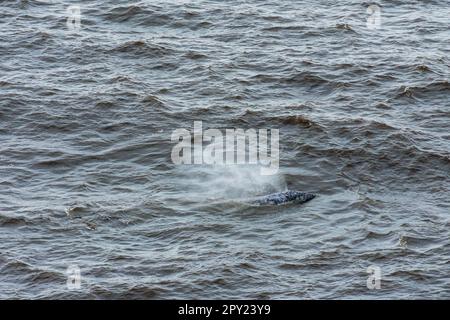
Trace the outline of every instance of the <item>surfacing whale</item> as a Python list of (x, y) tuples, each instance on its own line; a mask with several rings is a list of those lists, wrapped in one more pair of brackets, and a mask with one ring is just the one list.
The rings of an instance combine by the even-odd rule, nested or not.
[(252, 199), (251, 204), (268, 205), (279, 205), (288, 203), (292, 203), (301, 204), (309, 201), (315, 198), (314, 194), (296, 191), (292, 190), (288, 190), (288, 191), (271, 194), (259, 197)]

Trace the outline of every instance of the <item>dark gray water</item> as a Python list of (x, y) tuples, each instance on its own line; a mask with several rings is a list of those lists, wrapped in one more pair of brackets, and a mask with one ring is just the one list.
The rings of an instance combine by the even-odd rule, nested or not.
[[(368, 1), (232, 1), (80, 1), (80, 29), (70, 30), (67, 24), (68, 1), (0, 1), (0, 298), (264, 298), (313, 299), (450, 298), (450, 83), (450, 1), (378, 1), (382, 16), (378, 30), (366, 26)], [(178, 128), (192, 128), (194, 120), (201, 120), (206, 128), (278, 128), (280, 132), (280, 169), (277, 175), (261, 176), (256, 166), (175, 166), (171, 160), (171, 132)], [(289, 189), (313, 192), (319, 196), (304, 205), (254, 207), (234, 201), (240, 196), (255, 196)], [(72, 264), (81, 269), (80, 289), (68, 289), (66, 269)], [(367, 289), (368, 266), (381, 268), (381, 289)]]

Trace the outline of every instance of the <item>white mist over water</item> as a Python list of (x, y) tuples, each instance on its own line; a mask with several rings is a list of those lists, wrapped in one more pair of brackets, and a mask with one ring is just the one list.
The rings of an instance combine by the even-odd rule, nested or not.
[(179, 168), (179, 172), (178, 187), (183, 190), (184, 197), (195, 202), (220, 201), (232, 200), (283, 191), (287, 189), (286, 183), (282, 174), (270, 175), (260, 175), (260, 165), (186, 165)]
[[(210, 143), (203, 143), (202, 164), (180, 165), (176, 165), (176, 189), (180, 189), (177, 194), (183, 194), (182, 198), (187, 202), (206, 203), (209, 201), (215, 201), (224, 202), (287, 190), (287, 186), (285, 181), (283, 175), (278, 172), (269, 175), (265, 174), (263, 169), (268, 168), (261, 163), (256, 164), (249, 163), (251, 157), (257, 159), (258, 155), (249, 155), (253, 152), (257, 152), (261, 148), (256, 141), (247, 138), (242, 130), (242, 136), (235, 136), (234, 145), (226, 143), (222, 140), (218, 141), (214, 140)], [(221, 161), (222, 163), (215, 163), (216, 155), (225, 160), (228, 154), (234, 154), (234, 159), (242, 158), (245, 159), (245, 163), (229, 163), (229, 161)], [(240, 150), (237, 145), (237, 138), (241, 138), (245, 143), (245, 148)], [(274, 153), (277, 157), (279, 153)]]

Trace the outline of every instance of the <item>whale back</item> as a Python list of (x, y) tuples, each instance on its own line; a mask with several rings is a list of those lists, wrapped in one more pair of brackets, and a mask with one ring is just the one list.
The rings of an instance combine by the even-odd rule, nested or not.
[(264, 196), (259, 197), (255, 199), (252, 203), (263, 205), (278, 205), (293, 202), (299, 204), (307, 202), (315, 198), (315, 195), (311, 193), (299, 192), (301, 191), (288, 190), (288, 191), (271, 194)]

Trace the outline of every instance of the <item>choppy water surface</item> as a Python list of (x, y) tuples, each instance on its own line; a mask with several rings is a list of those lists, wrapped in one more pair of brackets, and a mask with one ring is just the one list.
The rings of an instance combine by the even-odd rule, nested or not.
[[(450, 3), (446, 1), (380, 1), (381, 29), (369, 29), (366, 24), (368, 2), (364, 1), (220, 1), (81, 1), (81, 30), (70, 30), (66, 24), (69, 1), (27, 1), (0, 1), (0, 298), (296, 298), (311, 299), (450, 298), (450, 179), (450, 83)], [(175, 166), (171, 160), (171, 132), (177, 128), (191, 128), (194, 120), (201, 120), (206, 128), (278, 128), (280, 132), (280, 173), (263, 177), (256, 166)], [(235, 198), (281, 191), (287, 188), (313, 192), (319, 196), (303, 206), (255, 207), (236, 202)], [(66, 269), (70, 264), (81, 268), (81, 289), (68, 291)], [(379, 267), (382, 273), (381, 290), (369, 290), (366, 285), (368, 266)]]

